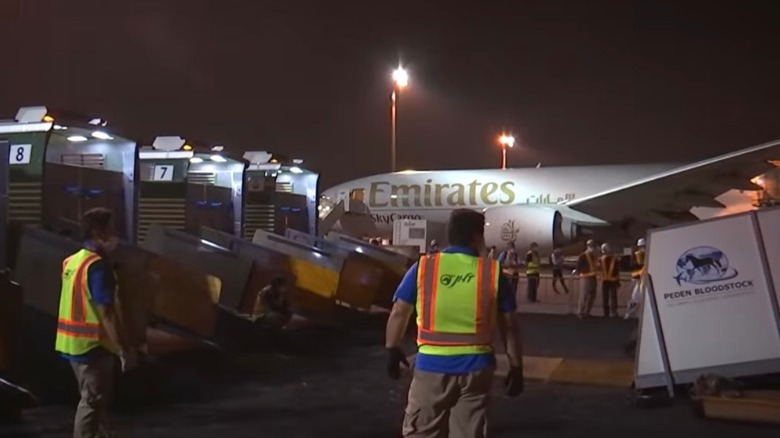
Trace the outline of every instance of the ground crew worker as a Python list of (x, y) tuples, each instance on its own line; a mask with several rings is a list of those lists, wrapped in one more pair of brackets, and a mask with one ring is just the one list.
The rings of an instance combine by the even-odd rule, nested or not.
[(617, 292), (620, 284), (619, 277), (619, 268), (618, 257), (612, 253), (611, 247), (606, 242), (601, 247), (602, 255), (600, 261), (602, 286), (603, 310), (604, 317), (617, 317)]
[(523, 390), (522, 349), (514, 295), (496, 262), (479, 255), (484, 245), (484, 215), (476, 211), (460, 209), (452, 212), (448, 225), (448, 239), (452, 246), (438, 254), (425, 256), (407, 272), (396, 292), (394, 305), (387, 324), (386, 343), (388, 354), (388, 375), (395, 380), (400, 377), (400, 363), (408, 364), (400, 345), (410, 317), (417, 310), (418, 352), (403, 425), (403, 437), (426, 438), (442, 437), (485, 438), (488, 429), (487, 410), (496, 362), (492, 346), (493, 322), (496, 321), (506, 343), (505, 347), (511, 368), (504, 382), (507, 396), (518, 396)]
[(81, 222), (85, 240), (83, 248), (63, 261), (62, 284), (55, 349), (70, 362), (78, 382), (81, 397), (75, 417), (74, 438), (88, 438), (109, 436), (108, 409), (113, 386), (113, 354), (120, 357), (122, 370), (126, 371), (135, 366), (138, 353), (124, 341), (122, 323), (114, 307), (116, 288), (115, 272), (105, 257), (116, 247), (117, 240), (114, 234), (111, 211), (101, 208), (94, 208), (85, 213)]
[(289, 280), (284, 276), (279, 275), (272, 278), (270, 284), (261, 289), (258, 293), (252, 313), (252, 317), (257, 325), (265, 329), (276, 330), (282, 329), (289, 322), (292, 317), (289, 300)]
[[(644, 238), (637, 239), (636, 249), (633, 254), (632, 261), (632, 293), (625, 315), (625, 319), (638, 318), (643, 296), (642, 283), (646, 268), (646, 242)], [(625, 345), (626, 352), (630, 352), (636, 349), (638, 337), (638, 323), (634, 321), (632, 330)]]
[(580, 280), (580, 288), (578, 300), (578, 317), (581, 318), (590, 316), (596, 293), (597, 285), (596, 273), (597, 265), (597, 255), (595, 249), (595, 242), (591, 239), (586, 242), (586, 250), (579, 256), (577, 268), (575, 271), (579, 276)]
[(552, 267), (552, 285), (553, 289), (556, 294), (560, 293), (556, 286), (559, 281), (567, 295), (569, 291), (563, 276), (564, 256), (560, 247), (557, 244), (550, 256), (550, 263)]
[(638, 316), (636, 315), (641, 299), (641, 280), (645, 270), (645, 248), (646, 242), (644, 238), (637, 239), (637, 247), (632, 256), (632, 271), (631, 275), (632, 281), (632, 293), (626, 312), (625, 317), (626, 319)]
[(514, 242), (510, 240), (507, 244), (507, 249), (503, 251), (499, 255), (498, 261), (502, 268), (502, 273), (509, 281), (510, 287), (515, 295), (516, 294), (519, 280), (519, 272), (520, 262), (519, 257), (515, 249)]
[(529, 251), (527, 252), (525, 261), (526, 267), (527, 291), (527, 301), (533, 303), (538, 302), (537, 295), (540, 277), (540, 257), (538, 251), (538, 244), (535, 242), (531, 243)]

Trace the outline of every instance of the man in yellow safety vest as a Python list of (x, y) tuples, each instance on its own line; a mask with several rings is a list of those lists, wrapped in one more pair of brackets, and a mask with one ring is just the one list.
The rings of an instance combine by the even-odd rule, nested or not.
[(538, 243), (532, 242), (529, 250), (526, 254), (525, 263), (526, 269), (527, 291), (527, 301), (531, 303), (538, 302), (537, 295), (540, 277), (540, 258), (538, 250)]
[(448, 241), (452, 246), (437, 254), (425, 256), (409, 270), (396, 291), (395, 302), (387, 324), (386, 343), (388, 354), (388, 375), (395, 380), (400, 377), (400, 363), (408, 364), (400, 345), (411, 315), (416, 311), (418, 331), (417, 340), (418, 352), (402, 430), (404, 437), (427, 438), (450, 436), (456, 437), (485, 438), (488, 428), (487, 411), (496, 363), (492, 346), (495, 322), (502, 333), (510, 367), (505, 383), (507, 396), (517, 396), (523, 391), (522, 346), (516, 315), (515, 295), (497, 262), (483, 255), (485, 216), (473, 210), (456, 210), (451, 214), (448, 224)]
[(590, 316), (596, 293), (597, 285), (597, 261), (596, 246), (594, 240), (588, 240), (586, 244), (586, 250), (579, 256), (577, 268), (575, 272), (579, 274), (580, 288), (578, 300), (578, 317), (581, 318)]
[(617, 317), (617, 292), (620, 285), (619, 273), (620, 269), (618, 258), (612, 251), (610, 246), (606, 243), (601, 246), (602, 254), (600, 259), (602, 288), (603, 313), (604, 317)]
[(626, 319), (637, 316), (637, 312), (641, 299), (641, 280), (645, 271), (645, 250), (646, 242), (644, 238), (637, 239), (637, 249), (633, 252), (632, 263), (632, 271), (631, 275), (632, 281), (632, 293), (625, 315)]
[(62, 284), (55, 349), (70, 362), (78, 383), (81, 397), (75, 417), (74, 434), (76, 438), (109, 436), (108, 418), (108, 408), (113, 386), (113, 355), (119, 355), (123, 371), (133, 367), (137, 359), (136, 350), (127, 347), (124, 341), (121, 321), (114, 307), (116, 287), (116, 278), (112, 267), (106, 260), (106, 254), (112, 251), (117, 242), (113, 229), (111, 211), (101, 208), (94, 208), (85, 213), (81, 224), (85, 239), (82, 249), (63, 260)]

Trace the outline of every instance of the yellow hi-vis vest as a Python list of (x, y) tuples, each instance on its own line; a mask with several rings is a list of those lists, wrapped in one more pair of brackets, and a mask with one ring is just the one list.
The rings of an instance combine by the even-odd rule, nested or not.
[(100, 324), (100, 320), (91, 300), (91, 293), (89, 289), (88, 274), (89, 266), (102, 258), (97, 253), (84, 249), (80, 250), (63, 261), (62, 281), (57, 332), (55, 346), (55, 350), (66, 355), (76, 356), (85, 354), (97, 347), (103, 347), (112, 352), (116, 353), (118, 349), (107, 337)]
[(499, 271), (497, 262), (488, 258), (454, 253), (439, 253), (421, 258), (418, 267), (416, 308), (417, 316), (418, 336), (417, 340), (419, 353), (443, 356), (492, 353), (493, 326), (497, 310), (496, 301), (498, 291)]
[(528, 251), (526, 256), (531, 255), (531, 261), (527, 263), (526, 268), (526, 275), (538, 275), (540, 267), (540, 258), (538, 252), (532, 251)]
[(617, 257), (613, 255), (602, 255), (600, 261), (601, 261), (602, 275), (602, 280), (607, 281), (619, 281), (619, 272), (617, 264)]
[(636, 268), (631, 275), (632, 279), (640, 279), (644, 273), (645, 255), (645, 249), (640, 249), (634, 252), (634, 261)]
[(580, 270), (579, 276), (582, 278), (596, 277), (596, 266), (597, 256), (594, 252), (590, 251), (586, 251), (581, 254), (581, 257), (584, 257), (587, 262), (587, 270)]

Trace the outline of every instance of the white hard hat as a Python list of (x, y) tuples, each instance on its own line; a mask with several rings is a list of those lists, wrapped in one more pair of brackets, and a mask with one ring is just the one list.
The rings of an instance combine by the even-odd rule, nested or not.
[(432, 239), (430, 242), (431, 247), (432, 246), (434, 246), (438, 245), (438, 243), (436, 239)]
[(641, 238), (637, 240), (637, 246), (642, 247), (644, 247), (646, 245), (646, 241), (645, 238)]
[(589, 239), (588, 241), (587, 239), (586, 246), (589, 247), (595, 247), (595, 241), (593, 239)]
[(610, 246), (606, 243), (605, 243), (601, 245), (601, 251), (604, 253), (608, 253), (610, 250)]

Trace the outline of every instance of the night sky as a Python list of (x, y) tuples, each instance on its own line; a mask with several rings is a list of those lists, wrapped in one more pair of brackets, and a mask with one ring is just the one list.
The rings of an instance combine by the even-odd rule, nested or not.
[(0, 78), (0, 113), (10, 119), (20, 105), (41, 104), (104, 117), (125, 135), (148, 140), (159, 134), (176, 134), (226, 146), (230, 151), (271, 150), (299, 157), (324, 174), (323, 186), (389, 169), (389, 114), (390, 72), (400, 59), (410, 68), (412, 86), (402, 94), (399, 111), (399, 168), (431, 169), (497, 167), (501, 161), (495, 138), (504, 126), (515, 133), (521, 147), (508, 156), (511, 166), (583, 164), (694, 160), (780, 138), (780, 4), (772, 1), (695, 2), (675, 1), (484, 1), (190, 0), (77, 1), (1, 0), (0, 29), (4, 52)]

